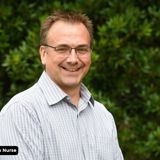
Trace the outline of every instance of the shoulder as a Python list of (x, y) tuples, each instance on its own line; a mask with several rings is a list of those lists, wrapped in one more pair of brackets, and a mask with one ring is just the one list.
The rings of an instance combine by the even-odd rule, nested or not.
[(105, 104), (103, 104), (98, 101), (94, 100), (94, 106), (96, 110), (100, 110), (98, 111), (105, 114), (111, 115), (111, 114), (108, 110), (104, 105)]
[(105, 119), (112, 121), (114, 121), (114, 120), (112, 113), (105, 107), (107, 106), (105, 106), (101, 103), (95, 100), (94, 101), (94, 105), (95, 111), (97, 114)]
[(36, 83), (35, 85), (28, 89), (17, 94), (13, 97), (10, 100), (2, 109), (0, 113), (2, 114), (0, 115), (3, 115), (12, 112), (16, 113), (21, 112), (32, 112), (33, 110), (33, 106), (36, 94), (37, 94), (38, 90), (37, 85), (36, 87)]

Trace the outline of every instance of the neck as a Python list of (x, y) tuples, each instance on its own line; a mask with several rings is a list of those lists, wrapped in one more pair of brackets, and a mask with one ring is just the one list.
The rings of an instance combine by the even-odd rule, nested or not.
[(76, 106), (78, 106), (78, 104), (80, 97), (80, 86), (79, 86), (75, 88), (68, 88), (70, 89), (66, 88), (68, 89), (63, 89), (65, 93), (69, 95), (71, 99), (71, 102)]

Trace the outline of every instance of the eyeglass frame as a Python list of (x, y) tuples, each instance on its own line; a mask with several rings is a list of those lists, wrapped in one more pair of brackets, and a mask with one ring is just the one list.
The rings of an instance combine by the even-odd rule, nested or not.
[[(90, 46), (86, 45), (80, 45), (76, 47), (70, 47), (69, 45), (63, 44), (55, 46), (50, 45), (46, 44), (41, 44), (41, 46), (44, 46), (49, 47), (54, 49), (54, 52), (55, 50), (58, 54), (68, 57), (71, 53), (72, 49), (74, 49), (77, 56), (79, 57), (83, 56), (82, 57), (86, 55), (86, 56), (90, 54), (89, 53), (93, 52), (92, 51), (92, 48)], [(88, 47), (86, 48), (90, 50), (89, 51), (84, 53), (79, 53), (81, 52), (77, 51), (77, 47), (78, 49), (80, 47)], [(58, 52), (56, 49), (61, 46), (62, 47), (66, 47), (67, 48), (68, 46), (68, 51), (59, 52), (61, 51)]]

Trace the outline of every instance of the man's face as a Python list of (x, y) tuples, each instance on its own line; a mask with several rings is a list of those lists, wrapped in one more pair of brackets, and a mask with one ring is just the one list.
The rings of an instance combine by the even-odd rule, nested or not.
[[(88, 71), (91, 63), (91, 53), (88, 54), (84, 56), (78, 56), (74, 49), (72, 49), (69, 55), (65, 56), (60, 54), (52, 48), (51, 47), (41, 46), (40, 49), (40, 54), (42, 63), (46, 66), (46, 71), (53, 81), (59, 85), (64, 91), (72, 88), (76, 88), (80, 86), (81, 81)], [(79, 23), (69, 23), (61, 21), (59, 21), (54, 24), (53, 24), (48, 33), (47, 40), (47, 44), (55, 47), (60, 45), (67, 46), (74, 48), (78, 46), (90, 46), (90, 37), (89, 33), (87, 29), (83, 24)]]

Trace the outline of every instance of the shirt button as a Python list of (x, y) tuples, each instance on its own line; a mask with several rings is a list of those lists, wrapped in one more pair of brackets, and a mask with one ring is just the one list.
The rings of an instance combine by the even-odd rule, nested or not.
[(77, 118), (79, 118), (79, 113), (77, 113)]

